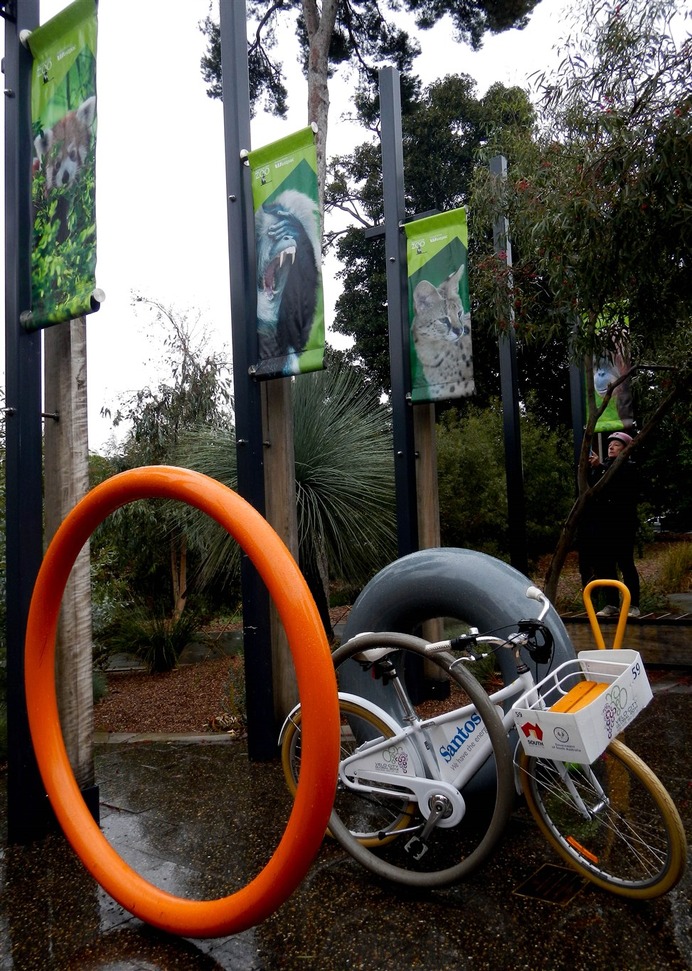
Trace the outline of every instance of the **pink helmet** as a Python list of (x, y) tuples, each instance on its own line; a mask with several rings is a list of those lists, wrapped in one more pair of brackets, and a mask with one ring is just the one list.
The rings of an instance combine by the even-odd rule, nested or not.
[(608, 442), (616, 440), (622, 443), (626, 446), (630, 444), (633, 440), (632, 436), (624, 432), (619, 431), (611, 434), (608, 438)]

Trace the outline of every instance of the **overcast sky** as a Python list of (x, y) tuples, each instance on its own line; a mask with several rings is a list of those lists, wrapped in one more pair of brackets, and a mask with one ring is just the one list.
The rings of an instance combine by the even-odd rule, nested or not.
[[(114, 409), (120, 396), (153, 380), (151, 360), (160, 356), (161, 333), (147, 339), (148, 316), (132, 306), (132, 292), (152, 298), (183, 314), (200, 312), (215, 348), (231, 350), (222, 105), (207, 97), (199, 66), (206, 42), (198, 27), (208, 13), (209, 0), (189, 0), (174, 4), (167, 0), (100, 0), (98, 54), (97, 216), (98, 247), (97, 284), (107, 295), (99, 312), (88, 317), (88, 380), (90, 448), (100, 450), (110, 434), (110, 424), (99, 416), (103, 406)], [(529, 74), (555, 61), (554, 47), (564, 27), (563, 12), (570, 0), (541, 0), (526, 31), (512, 31), (487, 40), (478, 54), (452, 42), (450, 25), (443, 24), (420, 36), (423, 52), (415, 67), (425, 83), (451, 73), (468, 73), (477, 80), (479, 96), (494, 82), (525, 85)], [(267, 116), (252, 121), (253, 149), (306, 126), (306, 85), (292, 57), (293, 73), (288, 77), (290, 112), (286, 122)], [(365, 136), (339, 120), (348, 107), (348, 83), (332, 86), (328, 152), (343, 152)], [(42, 0), (40, 22), (46, 22), (67, 4), (58, 0)], [(337, 294), (333, 282), (325, 275), (327, 316)]]

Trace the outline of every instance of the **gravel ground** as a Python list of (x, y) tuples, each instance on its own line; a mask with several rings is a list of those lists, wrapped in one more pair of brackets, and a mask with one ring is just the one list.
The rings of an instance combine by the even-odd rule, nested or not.
[(141, 732), (180, 733), (211, 732), (221, 715), (230, 713), (229, 693), (231, 658), (224, 658), (183, 665), (168, 673), (150, 675), (143, 672), (111, 673), (107, 675), (108, 691), (95, 707), (94, 716), (96, 731), (119, 732)]
[[(108, 673), (108, 694), (95, 706), (95, 726), (98, 731), (181, 733), (228, 731), (228, 716), (235, 714), (230, 698), (232, 679), (232, 661), (229, 657), (182, 665), (167, 674), (148, 675), (140, 672)], [(571, 554), (561, 577), (558, 607), (580, 600), (580, 587), (575, 554)], [(655, 584), (658, 561), (668, 546), (664, 542), (647, 547), (645, 559), (636, 560), (643, 584)], [(342, 607), (333, 611), (332, 623), (345, 619), (349, 609)]]

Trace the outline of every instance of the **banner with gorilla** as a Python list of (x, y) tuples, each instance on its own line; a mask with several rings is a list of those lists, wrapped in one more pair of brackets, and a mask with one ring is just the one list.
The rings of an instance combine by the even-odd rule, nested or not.
[(463, 208), (406, 223), (410, 337), (412, 402), (428, 402), (470, 396), (475, 390), (472, 355), (470, 303), (467, 264), (468, 236), (466, 213)]
[(31, 89), (31, 107), (34, 147), (32, 190), (33, 207), (32, 292), (31, 309), (22, 313), (21, 320), (26, 329), (33, 330), (73, 319), (96, 310), (104, 296), (95, 285), (96, 251), (95, 184), (97, 10), (95, 0), (77, 0), (30, 34), (29, 45), (33, 58)]
[(259, 361), (250, 371), (256, 377), (267, 378), (298, 374), (322, 369), (324, 356), (324, 317), (321, 269), (321, 225), (318, 196), (315, 132), (311, 126), (299, 132), (249, 154), (255, 215), (257, 302), (257, 321)]
[[(596, 331), (610, 330), (610, 349), (595, 357), (593, 367), (594, 389), (594, 403), (596, 410), (600, 409), (610, 385), (614, 385), (610, 399), (595, 425), (595, 433), (609, 433), (617, 431), (631, 432), (635, 425), (632, 390), (629, 375), (631, 367), (631, 358), (628, 334), (629, 326), (629, 319), (625, 310), (616, 306), (608, 306), (596, 323)], [(587, 413), (590, 413), (590, 403), (586, 394)]]

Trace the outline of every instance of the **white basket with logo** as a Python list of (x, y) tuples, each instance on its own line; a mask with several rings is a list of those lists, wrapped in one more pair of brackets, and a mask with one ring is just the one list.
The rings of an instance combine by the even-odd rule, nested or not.
[(639, 653), (632, 649), (581, 651), (576, 659), (563, 663), (513, 704), (514, 719), (523, 749), (529, 755), (582, 764), (592, 763), (608, 745), (652, 700), (652, 691)]

